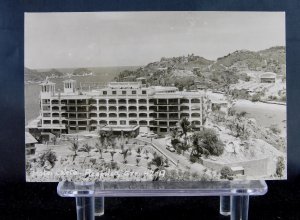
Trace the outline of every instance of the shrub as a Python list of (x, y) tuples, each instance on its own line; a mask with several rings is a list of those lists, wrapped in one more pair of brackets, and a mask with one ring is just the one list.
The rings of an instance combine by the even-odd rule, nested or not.
[(206, 156), (211, 155), (219, 156), (223, 153), (224, 149), (223, 143), (219, 140), (217, 135), (215, 131), (212, 129), (204, 129), (204, 130), (197, 132), (194, 133), (192, 137), (193, 147), (192, 154), (190, 155), (194, 156), (198, 158), (202, 155)]
[(199, 160), (198, 159), (196, 156), (190, 155), (190, 162), (195, 163)]
[(276, 125), (272, 125), (271, 124), (270, 129), (274, 134), (278, 134), (282, 132), (281, 131)]
[(171, 143), (174, 148), (176, 148), (177, 144), (178, 144), (181, 142), (177, 139), (173, 139), (172, 138)]
[(156, 154), (154, 154), (154, 158), (152, 159), (151, 164), (152, 164), (158, 167), (162, 166), (164, 162), (163, 157)]
[(50, 150), (46, 152), (41, 155), (39, 159), (40, 159), (40, 165), (42, 166), (46, 165), (45, 164), (47, 160), (51, 165), (52, 167), (54, 166), (56, 161), (57, 161), (57, 157), (55, 153), (56, 152), (54, 152)]
[(221, 176), (221, 179), (225, 179), (232, 180), (233, 178), (233, 172), (231, 168), (227, 166), (226, 166), (222, 167), (222, 168), (220, 172)]
[(257, 102), (261, 100), (260, 94), (257, 93), (255, 94), (251, 97), (251, 101), (253, 102)]

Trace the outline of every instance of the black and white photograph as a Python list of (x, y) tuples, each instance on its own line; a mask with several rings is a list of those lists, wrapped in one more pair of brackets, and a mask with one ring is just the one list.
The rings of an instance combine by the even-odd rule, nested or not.
[(235, 180), (281, 180), (287, 178), (286, 73), (285, 12), (176, 11), (142, 12), (70, 12), (24, 13), (24, 69), (26, 181), (33, 182), (84, 181), (212, 181)]

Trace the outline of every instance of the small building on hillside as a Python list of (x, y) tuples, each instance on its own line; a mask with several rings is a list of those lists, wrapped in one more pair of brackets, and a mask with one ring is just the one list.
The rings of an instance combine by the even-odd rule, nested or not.
[(35, 144), (39, 142), (28, 132), (25, 132), (25, 141), (26, 151), (26, 155), (31, 155), (35, 154)]
[(275, 83), (276, 81), (276, 74), (271, 72), (264, 72), (266, 73), (262, 73), (260, 76), (260, 83)]

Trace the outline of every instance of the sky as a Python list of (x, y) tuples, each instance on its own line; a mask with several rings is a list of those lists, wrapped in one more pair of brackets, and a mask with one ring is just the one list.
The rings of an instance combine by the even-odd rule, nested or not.
[(67, 68), (113, 66), (141, 66), (158, 60), (162, 57), (173, 57), (194, 54), (213, 60), (226, 55), (236, 50), (245, 49), (256, 51), (275, 46), (285, 46), (285, 12), (86, 12), (76, 13), (25, 13), (25, 66), (32, 69), (51, 68)]

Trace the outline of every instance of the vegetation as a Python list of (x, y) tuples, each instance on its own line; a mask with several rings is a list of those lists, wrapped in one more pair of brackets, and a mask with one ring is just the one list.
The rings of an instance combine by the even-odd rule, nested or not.
[(58, 138), (54, 135), (51, 139), (51, 140), (54, 146), (55, 144), (56, 146), (57, 139)]
[(53, 168), (57, 159), (56, 153), (50, 150), (48, 151), (43, 153), (39, 158), (40, 164), (41, 166), (45, 166), (46, 162), (50, 162), (49, 163), (51, 166)]
[(103, 151), (102, 147), (98, 142), (97, 144), (96, 142), (95, 147), (98, 151), (100, 154), (100, 159), (103, 159)]
[(233, 172), (231, 168), (227, 166), (226, 166), (222, 167), (222, 168), (220, 172), (221, 176), (221, 179), (224, 179), (233, 180)]
[(257, 94), (252, 95), (251, 100), (253, 102), (257, 102), (261, 100), (261, 95), (259, 93), (255, 93)]
[(126, 164), (127, 162), (126, 157), (127, 159), (128, 153), (128, 149), (124, 150), (123, 149), (121, 153), (123, 156), (123, 163)]
[(210, 155), (219, 156), (223, 153), (224, 149), (223, 143), (220, 141), (217, 135), (213, 129), (204, 129), (204, 130), (197, 132), (195, 132), (192, 136), (193, 150), (192, 148), (191, 156), (198, 158), (200, 158), (203, 154), (206, 158)]
[(136, 164), (138, 167), (141, 160), (141, 158), (136, 158)]
[(111, 161), (114, 161), (114, 154), (117, 152), (113, 151), (110, 151), (111, 157), (112, 158)]
[(77, 156), (77, 153), (79, 148), (78, 139), (74, 139), (71, 143), (71, 145), (70, 150), (74, 152), (73, 158), (73, 162)]
[(281, 133), (281, 131), (278, 127), (278, 126), (274, 124), (270, 126), (270, 130), (275, 134), (276, 134), (276, 135)]
[(153, 157), (154, 155), (154, 157), (151, 162), (151, 164), (155, 165), (157, 167), (161, 167), (163, 165), (164, 161), (163, 157), (159, 155), (156, 153), (154, 153)]
[(81, 149), (82, 151), (87, 153), (88, 155), (86, 156), (90, 156), (90, 151), (91, 153), (92, 147), (90, 145), (86, 144), (84, 144)]

